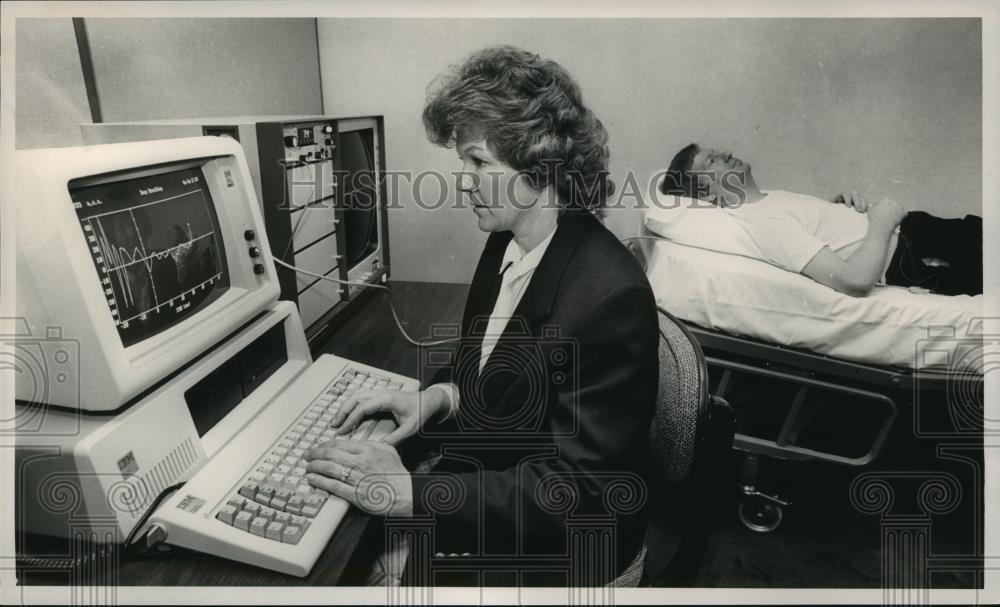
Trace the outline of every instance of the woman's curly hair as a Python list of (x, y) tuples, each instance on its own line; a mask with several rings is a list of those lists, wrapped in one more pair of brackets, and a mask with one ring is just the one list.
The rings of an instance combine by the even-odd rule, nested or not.
[(436, 145), (452, 147), (463, 132), (481, 134), (495, 154), (504, 162), (524, 175), (535, 189), (540, 190), (549, 185), (554, 186), (563, 212), (591, 213), (601, 215), (607, 199), (615, 191), (608, 169), (608, 134), (600, 120), (583, 103), (580, 89), (565, 69), (555, 62), (512, 46), (496, 46), (480, 50), (431, 84), (422, 118), (429, 138)]

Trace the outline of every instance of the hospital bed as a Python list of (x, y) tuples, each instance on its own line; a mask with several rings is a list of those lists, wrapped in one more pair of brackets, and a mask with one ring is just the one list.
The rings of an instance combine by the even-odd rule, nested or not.
[(764, 532), (777, 528), (788, 501), (756, 490), (758, 457), (822, 461), (854, 466), (868, 465), (880, 454), (894, 426), (907, 421), (919, 437), (959, 439), (981, 436), (983, 424), (983, 360), (997, 355), (1000, 336), (996, 328), (984, 323), (983, 297), (914, 294), (903, 288), (880, 286), (868, 297), (854, 299), (804, 277), (754, 259), (679, 243), (647, 231), (628, 245), (643, 264), (659, 305), (684, 321), (701, 344), (709, 366), (712, 393), (744, 407), (733, 447), (744, 453), (739, 514), (747, 528)]

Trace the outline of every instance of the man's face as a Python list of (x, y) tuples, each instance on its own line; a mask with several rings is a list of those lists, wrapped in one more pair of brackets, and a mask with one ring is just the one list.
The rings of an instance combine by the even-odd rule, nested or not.
[(747, 198), (746, 191), (740, 192), (743, 187), (752, 185), (751, 166), (737, 158), (731, 152), (702, 147), (695, 156), (692, 162), (691, 171), (695, 173), (700, 183), (708, 183), (710, 199), (715, 200), (723, 199), (731, 202), (735, 200), (743, 200)]

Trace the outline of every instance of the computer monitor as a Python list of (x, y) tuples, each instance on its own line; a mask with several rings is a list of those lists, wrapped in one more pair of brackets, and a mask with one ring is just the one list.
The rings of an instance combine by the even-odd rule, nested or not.
[(390, 269), (387, 207), (391, 204), (387, 196), (385, 122), (382, 116), (226, 116), (80, 125), (84, 143), (99, 144), (204, 135), (226, 136), (241, 142), (256, 188), (274, 258), (306, 271), (301, 273), (281, 266), (277, 268), (282, 299), (296, 302), (309, 341), (317, 345), (374, 292), (369, 288), (324, 280), (317, 276), (358, 283), (382, 283), (388, 280)]
[(27, 323), (29, 334), (20, 338), (21, 346), (34, 345), (35, 371), (19, 373), (15, 383), (18, 400), (91, 411), (118, 410), (211, 348), (278, 300), (279, 288), (254, 188), (241, 145), (229, 138), (198, 137), (178, 139), (17, 152), (16, 195), (17, 315)]
[[(389, 254), (383, 120), (379, 117), (359, 117), (338, 120), (339, 158), (343, 194), (339, 204), (344, 210), (341, 224), (344, 237), (344, 257), (347, 281), (356, 282), (376, 282), (388, 272)], [(349, 299), (355, 299), (370, 294), (371, 290), (351, 284), (348, 288)]]
[(374, 138), (375, 134), (373, 129), (358, 129), (340, 133), (340, 153), (341, 169), (347, 178), (344, 181), (344, 205), (345, 257), (348, 269), (355, 267), (378, 247), (378, 196), (377, 192), (378, 176), (376, 170)]

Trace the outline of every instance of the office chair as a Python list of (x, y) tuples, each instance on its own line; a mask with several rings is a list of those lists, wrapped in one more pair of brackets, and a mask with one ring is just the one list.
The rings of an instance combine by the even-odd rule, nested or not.
[[(726, 465), (732, 446), (736, 421), (734, 411), (726, 401), (709, 395), (707, 366), (700, 347), (688, 329), (665, 310), (658, 309), (660, 339), (658, 351), (660, 375), (656, 409), (650, 432), (649, 453), (652, 460), (651, 473), (649, 520), (644, 550), (627, 569), (606, 586), (612, 587), (663, 586), (691, 587), (702, 562), (713, 515), (726, 474)], [(666, 523), (676, 523), (681, 533), (676, 533)], [(665, 544), (677, 547), (672, 554)], [(476, 572), (481, 565), (475, 565), (468, 570)], [(407, 572), (413, 572), (418, 567), (408, 567)]]
[[(732, 448), (736, 419), (735, 412), (726, 401), (709, 394), (707, 366), (700, 346), (688, 329), (667, 311), (658, 308), (660, 338), (659, 351), (660, 378), (656, 409), (651, 429), (649, 446), (653, 477), (646, 542), (648, 551), (641, 583), (656, 586), (692, 586), (702, 562), (714, 512), (725, 477), (728, 456)], [(676, 545), (676, 550), (670, 556), (668, 544)]]

